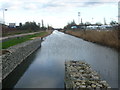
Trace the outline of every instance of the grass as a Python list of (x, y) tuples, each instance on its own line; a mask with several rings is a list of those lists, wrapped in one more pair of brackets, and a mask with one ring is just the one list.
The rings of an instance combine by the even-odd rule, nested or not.
[[(13, 38), (9, 40), (2, 42), (2, 49), (5, 49), (11, 46), (13, 46), (26, 41), (31, 40), (31, 38), (36, 37), (42, 37), (48, 35), (48, 33), (46, 32), (41, 32), (36, 34), (30, 35), (28, 35), (26, 36)], [(0, 43), (0, 45), (1, 45), (1, 44)]]
[(119, 40), (118, 35), (119, 31), (117, 30), (103, 31), (92, 30), (88, 30), (84, 32), (85, 31), (76, 30), (72, 31), (74, 30), (69, 30), (65, 32), (67, 33), (74, 36), (79, 37), (85, 40), (96, 43), (107, 46), (117, 49), (119, 49), (120, 47), (120, 43), (119, 45), (120, 42), (120, 38)]

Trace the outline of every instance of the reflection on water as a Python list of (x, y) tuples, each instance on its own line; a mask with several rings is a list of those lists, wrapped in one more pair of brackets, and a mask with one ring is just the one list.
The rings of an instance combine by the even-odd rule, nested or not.
[[(110, 48), (105, 47), (88, 42), (87, 42), (83, 40), (66, 34), (56, 31), (54, 31), (50, 36), (46, 37), (44, 42), (42, 42), (42, 44), (41, 49), (38, 50), (35, 55), (31, 56), (34, 58), (30, 58), (26, 59), (27, 61), (31, 60), (33, 61), (32, 63), (23, 75), (18, 81), (16, 85), (14, 85), (14, 88), (60, 88), (64, 87), (64, 64), (65, 60), (83, 60), (90, 64), (102, 77), (102, 79), (103, 79), (107, 80), (109, 84), (113, 87), (118, 87), (118, 52)], [(21, 71), (20, 69), (19, 71)]]

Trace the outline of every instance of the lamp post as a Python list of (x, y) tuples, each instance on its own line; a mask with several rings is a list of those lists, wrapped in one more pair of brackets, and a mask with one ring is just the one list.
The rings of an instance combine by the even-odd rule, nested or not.
[(3, 20), (3, 24), (5, 24), (5, 12), (4, 11), (7, 11), (7, 9), (2, 9), (3, 11)]

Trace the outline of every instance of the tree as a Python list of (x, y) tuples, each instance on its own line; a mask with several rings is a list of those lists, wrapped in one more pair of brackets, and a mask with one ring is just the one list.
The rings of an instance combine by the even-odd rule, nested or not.
[(90, 22), (86, 22), (85, 25), (86, 26), (88, 26), (92, 24)]
[(40, 27), (35, 23), (37, 22), (32, 21), (34, 22), (25, 22), (25, 24), (23, 25), (19, 24), (21, 25), (20, 29), (23, 30), (30, 30), (35, 31), (40, 29)]
[(22, 27), (22, 23), (19, 23), (19, 26)]
[(110, 25), (114, 25), (118, 23), (116, 21), (112, 21), (111, 20)]
[(103, 24), (100, 22), (96, 22), (96, 25), (101, 26)]
[(69, 24), (73, 25), (76, 25), (75, 21), (74, 20)]
[(74, 20), (69, 23), (68, 21), (68, 23), (65, 27), (64, 25), (64, 29), (71, 29), (71, 26), (77, 25), (76, 24)]

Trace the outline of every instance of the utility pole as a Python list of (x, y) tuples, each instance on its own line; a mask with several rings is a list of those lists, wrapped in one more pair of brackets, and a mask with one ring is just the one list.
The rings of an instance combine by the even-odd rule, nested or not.
[(83, 22), (81, 17), (81, 25), (83, 25)]
[(80, 23), (80, 12), (78, 12), (78, 26)]
[(106, 19), (104, 17), (104, 25), (108, 25), (106, 23)]
[(44, 24), (42, 19), (42, 27), (44, 27)]

